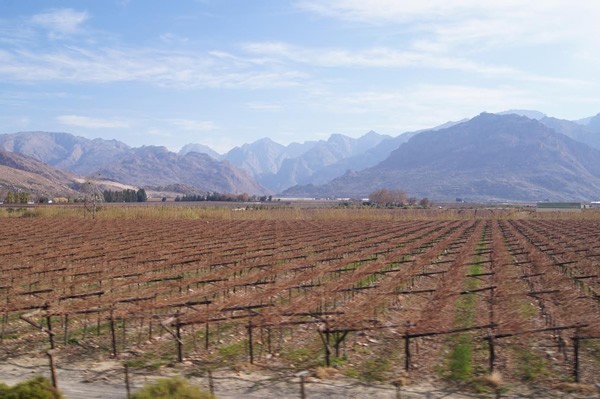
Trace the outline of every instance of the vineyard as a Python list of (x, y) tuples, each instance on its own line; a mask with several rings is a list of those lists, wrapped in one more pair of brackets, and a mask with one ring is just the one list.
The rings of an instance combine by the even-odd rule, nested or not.
[(75, 355), (117, 357), (144, 365), (185, 362), (201, 367), (242, 363), (300, 369), (320, 366), (334, 366), (350, 376), (368, 380), (392, 380), (401, 373), (417, 380), (430, 375), (462, 381), (497, 370), (508, 379), (526, 382), (551, 379), (592, 383), (600, 373), (600, 220), (514, 220), (492, 219), (389, 221), (375, 220), (150, 220), (17, 219), (4, 219), (0, 235), (0, 357), (50, 352), (50, 363)]

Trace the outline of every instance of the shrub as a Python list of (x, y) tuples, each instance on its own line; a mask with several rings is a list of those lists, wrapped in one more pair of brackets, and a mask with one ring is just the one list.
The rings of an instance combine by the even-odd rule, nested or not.
[(196, 387), (192, 386), (182, 378), (176, 377), (174, 378), (168, 378), (160, 379), (153, 383), (146, 385), (139, 391), (132, 395), (132, 399), (214, 399), (214, 397), (209, 393), (202, 391)]
[(4, 384), (0, 384), (0, 399), (60, 399), (64, 397), (62, 395), (58, 390), (54, 388), (49, 380), (40, 376), (20, 383), (12, 387), (9, 387)]
[(472, 352), (471, 343), (469, 337), (465, 335), (460, 336), (456, 345), (452, 351), (450, 357), (450, 362), (449, 366), (450, 370), (450, 379), (460, 381), (466, 381), (471, 377), (472, 371)]
[(543, 358), (536, 354), (531, 351), (526, 350), (522, 350), (518, 352), (518, 369), (520, 376), (523, 381), (528, 382), (533, 381), (541, 375), (545, 373), (545, 367), (544, 363)]

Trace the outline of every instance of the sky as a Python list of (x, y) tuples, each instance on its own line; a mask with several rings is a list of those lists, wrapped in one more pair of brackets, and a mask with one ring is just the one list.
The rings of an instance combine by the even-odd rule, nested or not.
[(568, 0), (452, 0), (72, 0), (2, 0), (0, 15), (0, 134), (22, 131), (66, 132), (89, 138), (117, 139), (131, 146), (162, 145), (176, 151), (187, 143), (204, 143), (219, 152), (266, 137), (282, 144), (323, 139), (336, 132), (356, 138), (371, 130), (392, 136), (474, 116), (482, 112), (496, 112), (512, 109), (534, 109), (558, 118), (574, 120), (600, 113), (600, 0)]

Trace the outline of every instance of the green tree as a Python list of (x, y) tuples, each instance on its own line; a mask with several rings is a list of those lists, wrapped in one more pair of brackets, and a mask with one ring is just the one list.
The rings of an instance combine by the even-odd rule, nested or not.
[(140, 188), (136, 193), (136, 198), (137, 202), (146, 202), (147, 200), (147, 195), (144, 189), (142, 188)]
[(7, 195), (5, 201), (6, 203), (11, 204), (15, 203), (15, 196), (13, 192), (11, 190)]
[(30, 195), (28, 192), (19, 192), (18, 195), (18, 202), (22, 204), (26, 204), (29, 201)]

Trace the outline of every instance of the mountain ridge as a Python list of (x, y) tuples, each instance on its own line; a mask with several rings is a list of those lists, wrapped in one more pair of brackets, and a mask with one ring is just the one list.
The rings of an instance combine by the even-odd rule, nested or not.
[(515, 115), (499, 115), (483, 113), (473, 119), (445, 129), (419, 133), (391, 153), (387, 159), (375, 166), (357, 173), (347, 174), (321, 186), (297, 186), (283, 193), (292, 196), (340, 196), (363, 197), (378, 188), (396, 188), (408, 191), (410, 195), (449, 200), (458, 197), (480, 201), (501, 200), (585, 199), (590, 200), (600, 197), (600, 151), (572, 139), (535, 120)]

